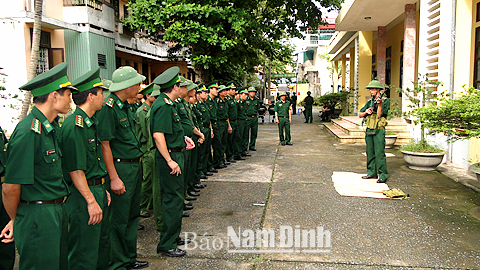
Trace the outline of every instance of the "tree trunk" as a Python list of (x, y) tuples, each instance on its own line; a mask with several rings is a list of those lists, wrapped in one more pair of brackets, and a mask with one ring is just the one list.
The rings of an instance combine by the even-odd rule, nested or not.
[[(37, 76), (36, 72), (39, 55), (39, 49), (41, 33), (41, 20), (42, 14), (43, 0), (35, 0), (34, 5), (34, 20), (32, 40), (31, 53), (30, 63), (28, 75), (28, 82)], [(22, 102), (22, 106), (21, 113), (19, 117), (19, 121), (26, 117), (29, 107), (31, 103), (32, 96), (30, 91), (26, 91), (24, 98)]]

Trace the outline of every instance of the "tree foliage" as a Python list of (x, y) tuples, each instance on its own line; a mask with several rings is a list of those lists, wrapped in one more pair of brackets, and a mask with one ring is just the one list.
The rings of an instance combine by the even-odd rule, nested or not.
[(170, 54), (179, 54), (190, 59), (196, 68), (204, 73), (204, 79), (210, 79), (217, 69), (224, 68), (229, 65), (240, 67), (247, 73), (253, 73), (255, 66), (264, 65), (263, 56), (276, 60), (284, 60), (288, 53), (288, 47), (280, 41), (287, 36), (292, 37), (301, 37), (301, 31), (311, 28), (315, 28), (322, 24), (320, 6), (334, 8), (338, 8), (342, 0), (322, 0), (318, 2), (310, 0), (295, 0), (291, 1), (281, 0), (199, 0), (136, 0), (129, 4), (129, 16), (124, 22), (130, 29), (147, 31), (154, 39), (169, 41), (177, 44), (169, 49)]

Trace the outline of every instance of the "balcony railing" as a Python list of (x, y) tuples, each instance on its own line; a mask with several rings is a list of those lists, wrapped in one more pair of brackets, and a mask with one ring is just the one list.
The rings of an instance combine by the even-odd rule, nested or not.
[(65, 6), (88, 6), (95, 9), (96, 10), (98, 10), (102, 11), (102, 2), (93, 0), (63, 0), (64, 7)]

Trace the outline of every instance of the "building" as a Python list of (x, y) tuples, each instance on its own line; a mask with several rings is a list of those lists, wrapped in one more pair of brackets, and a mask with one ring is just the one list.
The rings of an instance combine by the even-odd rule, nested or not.
[[(480, 0), (432, 0), (428, 1), (406, 0), (347, 0), (343, 5), (336, 22), (336, 32), (328, 47), (328, 52), (332, 55), (331, 59), (337, 68), (340, 61), (344, 69), (349, 62), (349, 81), (343, 77), (341, 81), (334, 82), (334, 89), (343, 88), (355, 89), (358, 105), (355, 109), (355, 116), (370, 97), (365, 87), (371, 79), (375, 78), (395, 88), (412, 88), (419, 74), (428, 75), (429, 79), (444, 82), (436, 91), (446, 91), (452, 93), (462, 90), (462, 85), (479, 87), (480, 75), (477, 71), (480, 61), (480, 43), (476, 42), (480, 36)], [(447, 142), (446, 137), (442, 135), (428, 136), (429, 141), (437, 144), (448, 152), (444, 160), (467, 169), (469, 161), (478, 162), (479, 140), (461, 141), (454, 143)], [(408, 111), (409, 99), (390, 89), (389, 95), (391, 99), (396, 101), (403, 112)], [(412, 135), (416, 138), (420, 137), (418, 127), (412, 127)]]

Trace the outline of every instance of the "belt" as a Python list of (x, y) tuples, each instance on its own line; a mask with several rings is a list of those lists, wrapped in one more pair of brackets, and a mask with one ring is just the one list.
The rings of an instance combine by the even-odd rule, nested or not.
[(54, 200), (42, 200), (30, 201), (20, 200), (20, 203), (31, 204), (41, 205), (46, 204), (53, 204), (62, 203), (66, 201), (67, 197), (65, 196)]
[(248, 115), (248, 117), (254, 117), (258, 115), (256, 115)]
[(87, 180), (88, 187), (89, 186), (94, 186), (102, 184), (106, 183), (105, 182), (105, 178), (98, 178), (100, 179), (95, 179)]
[(149, 150), (153, 150), (156, 149), (156, 146), (152, 146)]
[(290, 117), (282, 116), (277, 116), (280, 118), (288, 118)]
[(133, 159), (114, 159), (114, 161), (119, 162), (133, 162), (131, 163), (136, 162), (140, 162), (141, 160), (141, 158), (137, 158)]
[(172, 149), (168, 149), (168, 151), (169, 153), (174, 152), (183, 152), (184, 150), (184, 148), (170, 148)]
[(227, 121), (227, 119), (219, 119), (221, 120), (217, 120), (220, 121)]

